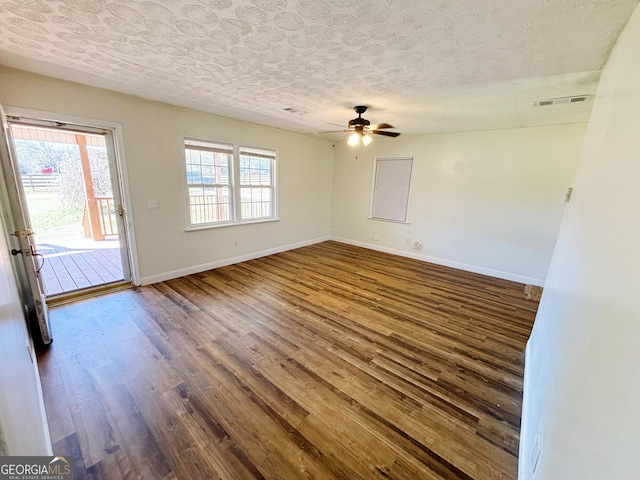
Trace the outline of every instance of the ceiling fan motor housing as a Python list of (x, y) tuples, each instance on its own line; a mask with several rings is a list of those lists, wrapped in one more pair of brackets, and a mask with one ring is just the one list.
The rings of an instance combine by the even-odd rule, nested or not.
[(367, 110), (367, 106), (358, 106), (354, 107), (354, 109), (358, 114), (358, 118), (353, 119), (349, 121), (349, 127), (363, 126), (367, 126), (370, 125), (370, 121), (363, 118), (360, 116)]
[(366, 119), (359, 117), (358, 118), (350, 120), (349, 123), (349, 127), (362, 126), (366, 126), (370, 125), (370, 121)]

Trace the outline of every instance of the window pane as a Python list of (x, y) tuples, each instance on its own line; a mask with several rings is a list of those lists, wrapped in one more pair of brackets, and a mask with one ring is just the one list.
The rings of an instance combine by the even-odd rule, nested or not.
[(257, 187), (241, 187), (241, 215), (243, 220), (250, 219), (271, 218), (273, 215), (273, 205), (272, 201), (273, 197), (271, 188)]
[(229, 184), (229, 169), (230, 163), (233, 157), (233, 147), (230, 145), (212, 143), (201, 141), (185, 139), (185, 158), (187, 166), (187, 179), (188, 183), (224, 184)]
[(202, 178), (201, 183), (208, 184), (214, 184), (215, 182), (214, 172), (213, 167), (209, 166), (203, 166), (202, 169)]
[(215, 163), (215, 159), (214, 154), (213, 152), (200, 152), (200, 159), (202, 164), (205, 165), (212, 165)]
[(240, 181), (241, 185), (245, 185), (250, 184), (250, 158), (246, 156), (241, 155), (239, 165)]
[(189, 189), (189, 193), (190, 197), (201, 196), (203, 195), (203, 188), (199, 187), (190, 187)]
[(249, 174), (247, 170), (241, 167), (240, 170), (240, 182), (243, 186), (244, 185), (249, 183)]
[(186, 160), (187, 163), (200, 164), (200, 162), (199, 155), (195, 152), (190, 150), (186, 150), (185, 152), (185, 156)]
[[(223, 184), (227, 185), (230, 183), (229, 180), (229, 170), (228, 166), (217, 166), (215, 170), (215, 174), (217, 181), (218, 184)], [(229, 163), (226, 160), (228, 159), (225, 159), (225, 164)]]
[(202, 183), (202, 177), (200, 167), (199, 165), (187, 164), (187, 184), (195, 184)]
[(271, 169), (273, 163), (273, 159), (256, 156), (241, 156), (240, 171), (240, 175), (241, 185), (271, 185), (272, 181)]
[(231, 221), (230, 211), (231, 213), (230, 202), (230, 187), (199, 187), (199, 188), (189, 188), (190, 214), (192, 224), (197, 224), (221, 222)]

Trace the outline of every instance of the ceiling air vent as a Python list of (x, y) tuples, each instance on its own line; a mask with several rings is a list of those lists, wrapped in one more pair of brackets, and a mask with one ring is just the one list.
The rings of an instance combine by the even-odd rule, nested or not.
[(582, 102), (589, 100), (593, 95), (583, 95), (563, 97), (559, 97), (551, 99), (547, 99), (534, 102), (534, 106), (547, 106), (563, 104)]
[(283, 110), (288, 112), (292, 114), (299, 115), (303, 115), (309, 112), (296, 108), (290, 107), (286, 107), (288, 108), (284, 108)]

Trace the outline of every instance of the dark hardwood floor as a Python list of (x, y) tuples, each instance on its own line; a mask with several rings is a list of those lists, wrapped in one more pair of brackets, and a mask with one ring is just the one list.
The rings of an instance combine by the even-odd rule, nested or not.
[(350, 479), (516, 479), (524, 350), (538, 303), (524, 298), (522, 285), (333, 242), (324, 243), (177, 279), (51, 309), (54, 344), (38, 357), (54, 453), (73, 456), (75, 478), (110, 479)]

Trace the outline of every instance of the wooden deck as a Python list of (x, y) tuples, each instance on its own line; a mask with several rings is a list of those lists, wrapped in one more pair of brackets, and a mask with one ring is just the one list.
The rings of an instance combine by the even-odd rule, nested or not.
[(333, 242), (332, 241), (51, 309), (54, 344), (39, 355), (39, 366), (54, 454), (71, 456), (75, 479), (226, 480), (237, 479), (464, 480), (516, 480), (524, 352), (538, 303), (524, 298), (523, 285)]
[(43, 255), (44, 263), (40, 271), (47, 297), (51, 296), (122, 280), (123, 274), (118, 241), (114, 239), (97, 242), (86, 240), (80, 244), (64, 245), (62, 241), (38, 243), (38, 252)]

